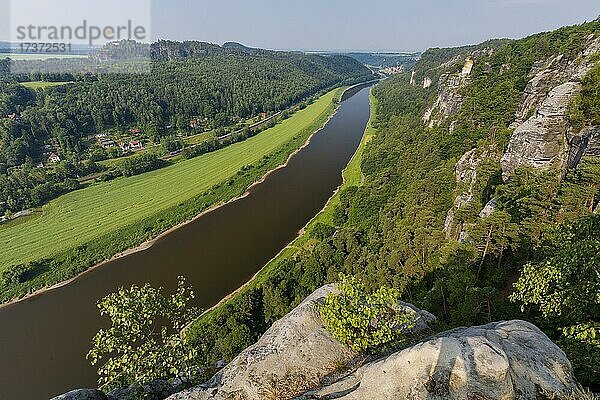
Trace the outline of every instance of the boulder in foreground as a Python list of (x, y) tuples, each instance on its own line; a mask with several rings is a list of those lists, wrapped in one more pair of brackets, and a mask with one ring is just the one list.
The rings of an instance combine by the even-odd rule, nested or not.
[[(288, 398), (305, 390), (318, 386), (323, 378), (335, 370), (339, 366), (351, 361), (356, 355), (332, 337), (326, 330), (317, 307), (317, 303), (322, 303), (327, 295), (335, 291), (335, 285), (328, 285), (318, 289), (287, 315), (275, 323), (256, 343), (245, 350), (207, 383), (199, 387), (173, 395), (168, 400), (246, 399)], [(429, 323), (436, 318), (430, 314), (406, 303), (400, 305), (416, 316), (416, 324), (410, 333), (417, 334), (429, 328)]]
[(570, 363), (563, 351), (535, 326), (527, 322), (516, 320), (489, 324), (477, 327), (459, 328), (434, 336), (416, 345), (365, 365), (343, 379), (314, 393), (302, 397), (306, 399), (340, 399), (351, 400), (418, 399), (435, 400), (492, 399), (513, 400), (537, 399), (542, 394), (552, 394), (556, 399), (567, 398), (577, 387)]

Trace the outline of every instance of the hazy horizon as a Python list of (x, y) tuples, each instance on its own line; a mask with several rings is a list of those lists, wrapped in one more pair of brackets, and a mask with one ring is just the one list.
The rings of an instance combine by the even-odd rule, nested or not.
[[(378, 0), (369, 3), (355, 0), (331, 0), (327, 2), (309, 0), (282, 4), (269, 0), (215, 2), (183, 0), (152, 0), (151, 39), (194, 40), (220, 44), (231, 41), (254, 47), (277, 50), (322, 51), (414, 52), (433, 47), (451, 47), (479, 43), (492, 38), (520, 38), (536, 33), (593, 20), (600, 14), (600, 2), (596, 0), (572, 0), (567, 3), (563, 0), (457, 0), (451, 3), (439, 0), (427, 0), (416, 3), (406, 1)], [(49, 4), (42, 0), (30, 0), (25, 15), (31, 15), (32, 20), (51, 17), (61, 22), (67, 20), (70, 0)], [(148, 0), (130, 0), (126, 4), (117, 2), (103, 1), (102, 18), (116, 18), (126, 10), (135, 12), (135, 4), (148, 4)], [(0, 41), (8, 41), (11, 37), (5, 12), (5, 20), (0, 22)], [(4, 11), (9, 9), (10, 0), (0, 0), (0, 6)]]

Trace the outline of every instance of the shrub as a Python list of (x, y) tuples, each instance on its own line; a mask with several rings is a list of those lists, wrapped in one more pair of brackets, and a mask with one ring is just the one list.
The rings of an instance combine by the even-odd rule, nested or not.
[[(543, 258), (539, 262), (526, 265), (514, 287), (515, 291), (510, 297), (512, 301), (521, 303), (523, 309), (528, 306), (538, 309), (544, 317), (554, 321), (569, 344), (569, 354), (582, 382), (598, 384), (598, 366), (588, 361), (600, 359), (600, 278), (598, 266), (600, 265), (600, 216), (592, 215), (562, 226), (548, 232), (544, 238)], [(576, 349), (575, 343), (580, 343), (580, 350)]]
[(170, 379), (181, 376), (188, 377), (194, 373), (198, 354), (195, 348), (184, 341), (180, 331), (198, 315), (197, 310), (188, 306), (194, 295), (190, 288), (185, 288), (185, 280), (180, 276), (176, 292), (169, 297), (164, 296), (161, 288), (156, 289), (147, 284), (142, 287), (134, 285), (129, 289), (121, 288), (118, 292), (110, 294), (100, 301), (98, 305), (101, 315), (109, 316), (111, 320), (110, 328), (100, 330), (93, 339), (93, 346), (87, 356), (92, 365), (102, 364), (98, 371), (100, 387), (109, 389), (123, 387), (133, 384), (140, 386), (146, 385), (159, 378)]
[(320, 308), (320, 313), (324, 320), (328, 331), (339, 341), (355, 351), (367, 351), (387, 348), (401, 344), (405, 341), (405, 332), (415, 325), (414, 316), (404, 311), (399, 304), (400, 294), (398, 290), (384, 286), (373, 292), (368, 292), (363, 282), (355, 277), (341, 275), (338, 285), (339, 293), (329, 294)]
[(315, 224), (310, 233), (310, 236), (321, 241), (322, 241), (330, 237), (335, 233), (336, 229), (330, 225), (319, 222)]
[(6, 270), (2, 274), (2, 278), (4, 286), (7, 286), (21, 283), (25, 281), (29, 271), (29, 267), (20, 263), (19, 265), (15, 265)]

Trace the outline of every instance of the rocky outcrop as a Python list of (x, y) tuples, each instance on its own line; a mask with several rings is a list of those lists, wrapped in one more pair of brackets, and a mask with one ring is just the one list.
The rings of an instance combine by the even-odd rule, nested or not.
[(445, 74), (439, 77), (438, 96), (433, 106), (426, 110), (422, 119), (424, 123), (431, 127), (438, 125), (446, 118), (459, 112), (463, 101), (463, 97), (460, 90), (469, 83), (468, 77), (460, 75), (453, 75)]
[(531, 72), (532, 77), (525, 90), (519, 107), (515, 116), (515, 122), (510, 126), (515, 129), (502, 160), (503, 179), (507, 180), (519, 166), (526, 165), (539, 169), (566, 168), (570, 154), (574, 151), (570, 149), (567, 135), (569, 128), (566, 116), (569, 102), (581, 89), (581, 80), (593, 66), (592, 56), (600, 50), (600, 38), (588, 37), (588, 44), (583, 52), (573, 60), (568, 60), (562, 55), (552, 57), (542, 63), (535, 63)]
[(496, 199), (490, 199), (483, 208), (478, 215), (479, 218), (487, 218), (497, 210), (498, 206)]
[[(479, 191), (476, 185), (481, 178), (477, 173), (483, 163), (497, 163), (501, 156), (496, 147), (497, 146), (488, 146), (484, 148), (477, 148), (469, 151), (462, 156), (457, 163), (455, 169), (455, 176), (457, 183), (457, 191), (459, 193), (455, 199), (453, 207), (449, 211), (445, 220), (444, 229), (447, 239), (453, 239), (463, 241), (466, 239), (465, 228), (464, 223), (456, 223), (456, 216), (459, 211), (471, 205), (476, 195), (479, 195)], [(479, 204), (477, 210), (481, 208)]]
[[(331, 337), (324, 327), (316, 307), (336, 287), (329, 285), (317, 290), (296, 308), (270, 328), (257, 343), (244, 351), (204, 385), (172, 395), (169, 400), (289, 399), (294, 398), (301, 400), (317, 399), (376, 400), (398, 399), (425, 400), (452, 400), (475, 399), (534, 400), (542, 393), (554, 395), (556, 400), (563, 399), (577, 388), (571, 366), (563, 351), (535, 326), (523, 321), (498, 322), (476, 327), (459, 328), (429, 337), (412, 346), (363, 365), (357, 364), (347, 372), (341, 372), (339, 366), (356, 359), (353, 354)], [(106, 400), (121, 399), (125, 392), (112, 392), (106, 395), (96, 390), (85, 389), (70, 392), (52, 400)], [(429, 313), (402, 302), (401, 307), (415, 315), (417, 323), (410, 333), (414, 335), (430, 331), (429, 325), (435, 318)]]
[(369, 400), (401, 399), (454, 400), (473, 399), (534, 400), (542, 393), (553, 393), (559, 400), (577, 388), (570, 363), (562, 350), (535, 326), (527, 322), (515, 320), (507, 322), (492, 323), (484, 326), (455, 329), (433, 337), (426, 341), (366, 365), (339, 381), (318, 391), (306, 394), (302, 399), (322, 399)]
[(50, 400), (109, 400), (106, 394), (99, 390), (95, 389), (77, 389), (56, 397)]
[(50, 400), (136, 400), (142, 398), (145, 400), (162, 400), (182, 389), (182, 383), (176, 384), (171, 384), (164, 380), (156, 380), (145, 386), (141, 386), (133, 385), (129, 387), (111, 390), (108, 394), (96, 389), (77, 389), (56, 397)]
[(172, 384), (164, 380), (158, 379), (145, 386), (134, 385), (124, 388), (114, 389), (108, 393), (108, 400), (136, 400), (142, 398), (145, 400), (162, 400), (175, 393), (179, 392), (182, 388), (182, 382), (178, 381), (177, 383)]
[[(439, 126), (445, 119), (458, 113), (461, 109), (463, 102), (463, 98), (462, 89), (471, 83), (472, 72), (478, 57), (489, 56), (494, 52), (494, 48), (484, 48), (473, 51), (465, 58), (464, 54), (455, 56), (435, 69), (443, 71), (453, 67), (464, 59), (464, 63), (461, 72), (452, 74), (446, 73), (442, 74), (438, 81), (438, 95), (434, 104), (426, 110), (421, 121), (429, 127)], [(428, 87), (431, 83), (426, 76), (423, 86)], [(454, 129), (453, 125), (450, 130)]]
[(567, 164), (569, 168), (575, 168), (580, 163), (583, 158), (590, 157), (600, 157), (600, 126), (593, 126), (582, 129), (582, 131), (577, 134), (572, 134), (570, 131), (567, 135), (567, 139), (569, 151)]
[(415, 78), (416, 72), (414, 69), (411, 73), (410, 84), (410, 85), (415, 86), (416, 84)]
[(461, 71), (461, 76), (470, 76), (474, 65), (474, 60), (473, 56), (470, 56), (466, 58), (465, 63)]
[[(348, 362), (357, 355), (350, 351), (333, 338), (325, 329), (316, 305), (335, 289), (333, 285), (328, 285), (317, 290), (286, 316), (277, 322), (261, 337), (257, 343), (245, 350), (203, 386), (168, 397), (170, 400), (213, 399), (260, 399), (269, 398), (268, 394), (281, 389), (282, 383), (288, 391), (299, 393), (317, 384), (339, 364)], [(404, 302), (401, 306), (417, 316), (417, 323), (412, 333), (422, 332), (434, 318), (432, 315)]]
[(566, 117), (566, 112), (570, 98), (580, 90), (580, 85), (575, 82), (567, 82), (552, 89), (540, 106), (537, 113), (516, 129), (511, 138), (506, 152), (501, 161), (503, 174), (505, 181), (520, 165), (527, 165), (539, 169), (560, 168), (565, 165), (567, 156), (566, 135), (568, 128)]

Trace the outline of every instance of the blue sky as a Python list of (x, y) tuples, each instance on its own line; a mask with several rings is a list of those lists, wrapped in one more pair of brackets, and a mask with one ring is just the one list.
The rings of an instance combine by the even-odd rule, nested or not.
[[(518, 38), (537, 32), (594, 19), (600, 14), (600, 0), (361, 0), (257, 0), (253, 1), (231, 0), (152, 0), (152, 38), (190, 39), (221, 43), (228, 41), (237, 41), (256, 47), (276, 49), (323, 50), (423, 50), (429, 47), (441, 47), (477, 43), (490, 38), (503, 37)], [(41, 8), (34, 5), (40, 1), (53, 6), (53, 12), (44, 11), (45, 16), (54, 12), (59, 19), (69, 14), (67, 1), (27, 0), (12, 0), (34, 14)], [(7, 40), (6, 23), (0, 22), (0, 39)], [(119, 7), (105, 6), (106, 13), (120, 15)], [(0, 0), (2, 11), (6, 10), (9, 0)], [(122, 0), (122, 5), (133, 0)]]

